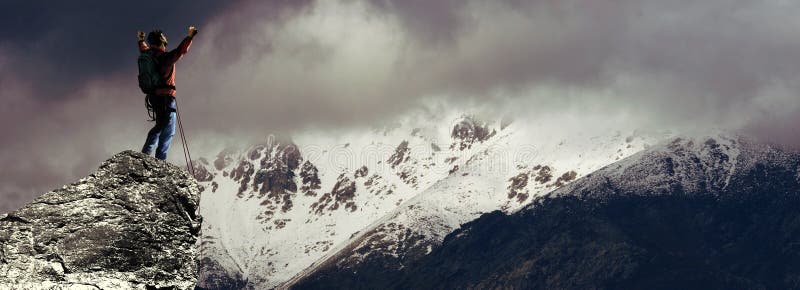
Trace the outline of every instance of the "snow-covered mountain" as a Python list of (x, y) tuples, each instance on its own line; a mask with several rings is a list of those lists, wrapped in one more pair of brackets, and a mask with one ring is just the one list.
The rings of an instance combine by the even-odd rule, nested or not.
[(401, 268), (405, 259), (415, 259), (426, 254), (439, 245), (447, 234), (484, 213), (499, 210), (511, 213), (528, 204), (536, 197), (563, 186), (602, 167), (638, 152), (667, 137), (668, 133), (643, 133), (631, 130), (611, 133), (582, 134), (559, 128), (559, 120), (525, 123), (483, 118), (457, 113), (438, 113), (411, 116), (392, 125), (361, 132), (311, 133), (271, 139), (245, 149), (227, 149), (212, 157), (198, 160), (196, 171), (203, 189), (200, 211), (204, 218), (201, 260), (200, 287), (215, 288), (246, 285), (255, 288), (271, 288), (286, 284), (294, 277), (301, 277), (326, 263), (354, 265), (376, 259), (395, 259)]
[[(358, 249), (344, 251), (315, 269), (293, 286), (297, 289), (505, 289), (797, 289), (800, 285), (798, 234), (800, 230), (800, 153), (741, 138), (715, 134), (710, 136), (673, 138), (587, 175), (536, 200), (514, 213), (496, 211), (469, 222), (447, 235), (441, 245), (425, 256), (394, 259), (385, 257), (373, 258)], [(353, 257), (365, 257), (355, 261)]]

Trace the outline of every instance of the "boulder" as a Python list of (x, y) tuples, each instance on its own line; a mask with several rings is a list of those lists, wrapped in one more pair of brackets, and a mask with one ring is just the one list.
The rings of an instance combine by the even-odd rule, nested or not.
[(199, 191), (195, 180), (183, 169), (137, 152), (125, 151), (104, 162), (96, 172), (76, 182), (45, 194), (20, 209), (0, 216), (0, 289), (193, 289), (197, 279), (197, 255), (196, 244), (199, 234), (201, 219), (198, 215)]

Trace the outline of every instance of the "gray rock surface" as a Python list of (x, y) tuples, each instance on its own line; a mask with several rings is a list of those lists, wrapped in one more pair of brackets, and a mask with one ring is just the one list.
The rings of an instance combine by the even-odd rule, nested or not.
[(193, 289), (197, 280), (196, 242), (199, 234), (201, 218), (197, 215), (199, 192), (196, 182), (185, 170), (137, 152), (125, 151), (104, 162), (96, 172), (74, 183), (44, 194), (29, 204), (11, 213), (0, 215), (0, 289)]

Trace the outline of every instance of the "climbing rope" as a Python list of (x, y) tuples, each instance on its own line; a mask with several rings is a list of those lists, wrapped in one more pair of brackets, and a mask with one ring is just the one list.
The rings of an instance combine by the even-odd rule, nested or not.
[[(178, 102), (176, 97), (175, 103), (176, 101), (176, 113), (180, 135), (181, 135), (182, 145), (187, 166), (187, 170), (192, 176), (192, 177), (196, 178), (191, 156), (188, 146), (188, 142), (185, 136), (180, 113), (178, 107)], [(200, 246), (201, 244), (200, 252), (201, 258), (205, 256), (204, 251), (203, 235), (200, 233)]]
[(182, 145), (184, 153), (184, 157), (186, 161), (187, 170), (192, 176), (196, 178), (193, 165), (192, 160), (188, 146), (188, 142), (185, 136), (184, 130), (182, 124), (180, 111), (178, 108), (178, 102), (176, 97), (175, 103), (176, 101), (176, 112), (179, 130), (180, 136), (181, 134)]

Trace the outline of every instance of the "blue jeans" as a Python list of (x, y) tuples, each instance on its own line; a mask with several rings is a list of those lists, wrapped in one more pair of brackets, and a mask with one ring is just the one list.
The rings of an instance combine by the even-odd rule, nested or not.
[(149, 95), (147, 97), (153, 108), (155, 115), (155, 125), (148, 133), (142, 152), (149, 155), (153, 153), (153, 149), (155, 149), (155, 157), (162, 160), (167, 159), (167, 152), (170, 147), (172, 139), (175, 133), (176, 117), (176, 105), (175, 98), (171, 96), (163, 96)]

